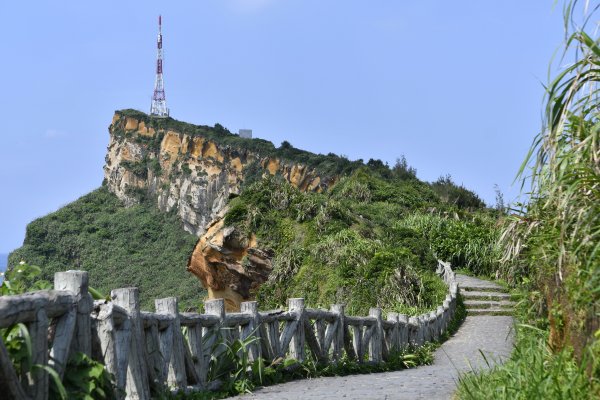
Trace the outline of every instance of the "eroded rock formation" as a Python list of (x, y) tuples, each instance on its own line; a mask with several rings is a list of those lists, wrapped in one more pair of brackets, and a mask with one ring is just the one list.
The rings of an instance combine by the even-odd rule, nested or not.
[(251, 299), (254, 292), (258, 289), (259, 285), (266, 281), (272, 269), (272, 253), (256, 248), (256, 242), (254, 237), (248, 238), (233, 228), (225, 226), (223, 218), (218, 217), (208, 228), (205, 234), (200, 238), (188, 262), (188, 270), (198, 277), (204, 286), (208, 290), (209, 298), (225, 298), (226, 311), (239, 311), (241, 302)]

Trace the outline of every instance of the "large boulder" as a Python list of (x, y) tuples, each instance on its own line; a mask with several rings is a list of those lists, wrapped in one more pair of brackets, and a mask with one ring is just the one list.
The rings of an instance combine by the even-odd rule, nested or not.
[(225, 226), (222, 212), (220, 217), (215, 220), (208, 228), (206, 232), (199, 240), (188, 262), (187, 269), (199, 278), (203, 285), (208, 291), (208, 295), (210, 299), (221, 298), (225, 299), (226, 311), (233, 312), (240, 310), (240, 302), (252, 300), (259, 286), (266, 281), (272, 270), (272, 262), (273, 252), (256, 248), (256, 241), (253, 235), (249, 237), (232, 227)]

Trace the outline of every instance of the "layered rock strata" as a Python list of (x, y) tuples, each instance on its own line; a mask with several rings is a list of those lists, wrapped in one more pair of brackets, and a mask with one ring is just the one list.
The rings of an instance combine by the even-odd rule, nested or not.
[[(165, 213), (175, 209), (182, 221), (185, 230), (199, 236), (203, 234), (208, 226), (225, 206), (231, 196), (239, 193), (243, 182), (249, 173), (279, 175), (302, 191), (321, 191), (333, 182), (333, 178), (324, 179), (314, 169), (249, 150), (243, 146), (224, 145), (197, 132), (203, 130), (211, 132), (214, 128), (189, 125), (190, 129), (184, 128), (189, 124), (173, 123), (155, 121), (141, 113), (144, 117), (133, 117), (117, 111), (109, 128), (110, 136), (104, 169), (105, 181), (110, 191), (114, 193), (128, 206), (136, 204), (142, 195), (149, 195), (156, 198), (158, 207)], [(233, 135), (223, 131), (222, 136)], [(254, 139), (244, 139), (250, 142)]]

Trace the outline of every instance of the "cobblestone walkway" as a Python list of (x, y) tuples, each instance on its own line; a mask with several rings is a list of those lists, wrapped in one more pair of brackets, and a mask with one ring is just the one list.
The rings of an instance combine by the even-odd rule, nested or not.
[[(468, 371), (472, 368), (485, 368), (486, 364), (481, 354), (485, 354), (488, 360), (501, 360), (509, 356), (512, 349), (513, 338), (512, 329), (513, 319), (509, 316), (468, 316), (456, 334), (447, 341), (436, 351), (434, 365), (394, 372), (301, 380), (258, 389), (251, 395), (238, 396), (236, 399), (292, 400), (297, 399), (450, 399), (456, 387), (457, 378), (460, 372)], [(457, 275), (463, 283), (488, 285), (491, 283)]]

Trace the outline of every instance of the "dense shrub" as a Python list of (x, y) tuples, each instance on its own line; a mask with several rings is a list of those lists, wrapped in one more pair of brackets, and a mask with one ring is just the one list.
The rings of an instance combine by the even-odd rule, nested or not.
[(449, 215), (434, 213), (415, 213), (395, 223), (391, 232), (401, 231), (405, 229), (413, 229), (428, 239), (432, 249), (438, 258), (451, 262), (454, 268), (466, 268), (474, 274), (492, 277), (498, 272), (501, 251), (497, 244), (501, 232), (496, 217), (491, 214), (482, 213), (476, 214), (466, 214), (461, 217), (456, 213)]
[(434, 273), (436, 262), (427, 239), (414, 229), (392, 230), (394, 220), (401, 218), (409, 209), (427, 205), (434, 196), (428, 187), (417, 180), (392, 182), (381, 177), (369, 169), (363, 168), (343, 179), (326, 194), (301, 192), (282, 179), (270, 176), (249, 186), (232, 202), (224, 220), (244, 232), (257, 234), (259, 246), (275, 250), (274, 269), (268, 282), (259, 289), (258, 299), (264, 307), (282, 306), (289, 297), (304, 297), (311, 306), (328, 306), (333, 303), (345, 303), (349, 313), (366, 314), (371, 306), (378, 305), (389, 310), (406, 311), (427, 309), (441, 302), (445, 293), (445, 286)]

